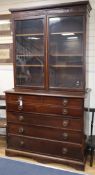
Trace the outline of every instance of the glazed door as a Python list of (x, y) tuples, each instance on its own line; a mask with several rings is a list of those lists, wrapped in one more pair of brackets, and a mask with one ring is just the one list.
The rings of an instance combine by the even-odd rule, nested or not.
[(15, 38), (16, 46), (16, 51), (15, 49), (16, 55), (16, 67), (15, 69), (16, 83), (15, 83), (17, 87), (29, 87), (44, 88), (44, 65), (45, 59), (44, 61), (45, 56), (44, 47), (45, 47), (44, 38), (44, 18), (35, 18), (37, 19), (32, 19), (15, 21), (15, 26), (16, 34)]
[(72, 16), (64, 17), (60, 16), (62, 17), (49, 17), (48, 21), (49, 35), (48, 45), (49, 45), (48, 59), (49, 61), (49, 88), (62, 89), (83, 89), (84, 84), (83, 79), (84, 81), (83, 64), (84, 66), (83, 59), (84, 55), (83, 51), (83, 47), (84, 43), (83, 44), (84, 35), (83, 16)]

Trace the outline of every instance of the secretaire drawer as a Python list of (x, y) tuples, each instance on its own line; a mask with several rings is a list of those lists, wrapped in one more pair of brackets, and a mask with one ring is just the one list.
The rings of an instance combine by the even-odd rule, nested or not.
[(82, 133), (77, 131), (69, 131), (65, 129), (61, 129), (46, 127), (35, 126), (31, 125), (33, 126), (22, 125), (12, 124), (8, 124), (7, 131), (9, 133), (19, 135), (30, 136), (39, 138), (43, 138), (52, 140), (56, 140), (69, 142), (80, 143), (82, 142)]
[(75, 130), (81, 131), (83, 126), (82, 123), (82, 119), (80, 118), (64, 117), (65, 116), (56, 115), (52, 115), (32, 113), (28, 114), (30, 113), (20, 113), (12, 112), (8, 112), (7, 115), (7, 121), (12, 123), (16, 123), (29, 125), (44, 126), (52, 127), (57, 128), (61, 128), (73, 130), (77, 131)]
[(12, 135), (8, 135), (8, 142), (7, 144), (8, 148), (9, 148), (31, 152), (44, 154), (47, 155), (55, 156), (64, 158), (66, 157), (75, 160), (73, 159), (78, 160), (83, 160), (83, 156), (82, 149), (79, 145), (59, 142), (47, 140), (43, 139), (31, 138), (24, 137)]
[(7, 104), (9, 110), (17, 109), (18, 110), (22, 110), (26, 107), (30, 105), (31, 106), (39, 105), (41, 106), (46, 104), (47, 106), (51, 106), (51, 105), (56, 107), (57, 106), (61, 106), (63, 109), (64, 107), (71, 108), (81, 108), (82, 110), (83, 106), (83, 101), (82, 99), (74, 98), (58, 97), (52, 97), (44, 96), (28, 95), (10, 94), (6, 94)]

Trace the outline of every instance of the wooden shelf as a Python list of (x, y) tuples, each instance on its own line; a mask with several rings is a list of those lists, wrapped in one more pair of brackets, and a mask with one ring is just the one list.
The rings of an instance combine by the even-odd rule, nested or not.
[(74, 54), (62, 53), (52, 54), (51, 52), (50, 56), (52, 56), (57, 57), (55, 56), (60, 57), (66, 56), (69, 57), (75, 56), (78, 57), (83, 57), (83, 54), (76, 54), (78, 53)]
[(33, 54), (31, 55), (17, 55), (15, 56), (22, 57), (43, 57), (45, 56), (40, 54), (40, 55)]
[(21, 75), (17, 76), (17, 78), (22, 79), (22, 78), (26, 78), (28, 76), (24, 75)]
[(32, 34), (26, 33), (28, 34), (16, 34), (16, 36), (22, 36), (20, 37), (25, 36), (43, 36), (45, 34), (43, 33), (36, 33)]
[[(74, 34), (83, 34), (83, 31), (73, 31), (71, 32), (71, 31), (70, 32), (54, 32), (54, 33), (50, 33), (51, 35), (61, 35), (64, 34), (63, 36), (69, 36), (69, 35), (65, 35), (65, 33), (67, 34), (69, 34), (69, 33), (74, 33)], [(70, 35), (71, 36), (71, 35)]]
[[(69, 57), (75, 56), (78, 57), (82, 57), (84, 55), (80, 54), (61, 54), (57, 53), (59, 54), (50, 54), (50, 56), (57, 57), (55, 56), (60, 57), (66, 56)], [(20, 54), (22, 55), (17, 55), (15, 56), (22, 57), (43, 57), (45, 56), (40, 54), (38, 55), (34, 54), (30, 55), (24, 55)]]
[(65, 65), (52, 65), (49, 67), (60, 68), (82, 68), (84, 66), (80, 65), (67, 65), (63, 64)]
[(16, 65), (16, 67), (44, 67), (44, 65), (38, 65), (34, 64), (36, 65), (32, 65), (28, 64), (30, 65)]

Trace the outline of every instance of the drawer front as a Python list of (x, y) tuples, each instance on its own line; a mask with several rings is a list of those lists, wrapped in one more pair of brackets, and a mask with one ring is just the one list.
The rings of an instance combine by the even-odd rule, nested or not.
[[(32, 138), (22, 137), (11, 135), (9, 135), (8, 138), (8, 142), (7, 144), (8, 148), (13, 149), (15, 149), (25, 151), (37, 153), (42, 153), (40, 154), (55, 156), (63, 158), (69, 158), (75, 160), (82, 160), (83, 162), (83, 156), (82, 149), (81, 147), (74, 144), (70, 144), (58, 142), (40, 139), (36, 139)], [(43, 146), (44, 144), (44, 148)]]
[(82, 109), (83, 105), (83, 99), (77, 98), (60, 97), (55, 97), (47, 96), (37, 95), (39, 96), (35, 95), (24, 95), (20, 94), (22, 95), (18, 94), (6, 94), (7, 99), (8, 103), (12, 102), (16, 103), (20, 100), (18, 99), (22, 99), (23, 103), (27, 103), (25, 104), (30, 103), (28, 104), (33, 103), (39, 103), (46, 104), (59, 105), (66, 106), (71, 107), (69, 106), (77, 107), (81, 107)]
[(82, 123), (82, 119), (78, 118), (63, 117), (59, 115), (45, 115), (44, 113), (44, 115), (33, 113), (30, 114), (28, 113), (25, 114), (21, 113), (8, 112), (7, 115), (7, 121), (9, 122), (13, 122), (21, 124), (34, 125), (42, 126), (46, 126), (58, 128), (61, 128), (74, 130), (81, 131), (83, 126)]
[(22, 112), (26, 112), (30, 113), (31, 112), (38, 113), (49, 114), (53, 114), (64, 115), (64, 116), (68, 115), (80, 117), (83, 115), (83, 110), (80, 108), (68, 108), (56, 105), (40, 104), (33, 104), (29, 103), (31, 104), (26, 104), (21, 107), (18, 106), (18, 104), (12, 103), (13, 104), (9, 103), (7, 105), (8, 111), (13, 111)]
[(48, 128), (48, 127), (32, 126), (20, 125), (12, 124), (8, 124), (8, 125), (7, 129), (8, 133), (19, 135), (30, 136), (39, 138), (43, 138), (52, 140), (56, 140), (69, 142), (78, 143), (82, 143), (82, 133), (77, 131), (76, 132), (74, 131), (70, 131), (62, 129)]
[[(66, 98), (65, 101), (66, 105), (63, 105), (63, 100), (64, 98), (51, 97), (35, 96), (24, 95), (22, 96), (15, 95), (11, 94), (13, 95), (7, 95), (7, 107), (8, 111), (13, 111), (24, 112), (28, 112), (28, 113), (32, 112), (36, 113), (53, 114), (64, 115), (78, 116), (78, 117), (82, 116), (83, 112), (83, 107), (82, 103), (78, 103), (81, 102), (81, 99), (75, 99), (75, 101), (72, 99), (70, 99), (66, 101)], [(32, 102), (32, 98), (34, 99)], [(51, 98), (51, 102), (50, 104), (50, 100)], [(57, 102), (58, 99), (58, 104)], [(28, 100), (29, 98), (29, 102)]]

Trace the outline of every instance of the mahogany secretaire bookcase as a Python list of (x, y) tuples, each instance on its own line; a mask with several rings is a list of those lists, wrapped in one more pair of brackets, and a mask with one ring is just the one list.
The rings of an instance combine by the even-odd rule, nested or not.
[(85, 152), (86, 144), (85, 125), (84, 104), (87, 97), (86, 85), (86, 52), (87, 24), (88, 18), (91, 8), (88, 1), (83, 1), (74, 3), (62, 4), (40, 7), (19, 9), (11, 9), (12, 16), (13, 36), (14, 42), (13, 49), (14, 71), (14, 89), (6, 91), (7, 124), (7, 142), (6, 155), (20, 155), (28, 156), (41, 161), (62, 163), (68, 165), (70, 165), (77, 168), (84, 169), (85, 165)]

